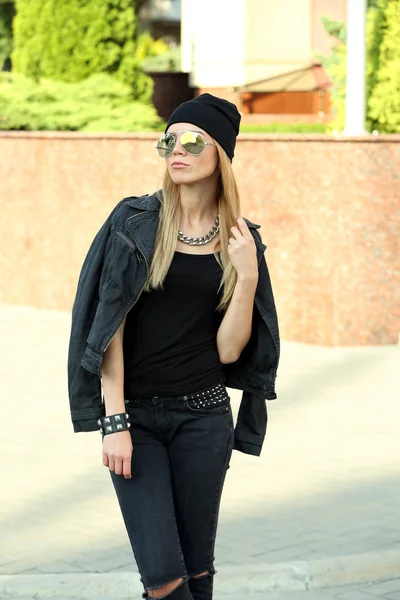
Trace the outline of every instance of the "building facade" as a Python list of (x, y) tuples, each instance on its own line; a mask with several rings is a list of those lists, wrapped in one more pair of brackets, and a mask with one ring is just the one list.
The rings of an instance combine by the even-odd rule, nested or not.
[(190, 0), (182, 0), (181, 26), (182, 66), (184, 71), (190, 72), (190, 85), (200, 92), (208, 91), (225, 97), (240, 105), (244, 113), (258, 112), (271, 113), (294, 112), (316, 114), (330, 110), (326, 95), (329, 84), (326, 77), (314, 68), (318, 66), (317, 55), (328, 54), (333, 41), (322, 25), (321, 18), (327, 16), (335, 20), (346, 20), (346, 0), (233, 0), (204, 0), (197, 2)]

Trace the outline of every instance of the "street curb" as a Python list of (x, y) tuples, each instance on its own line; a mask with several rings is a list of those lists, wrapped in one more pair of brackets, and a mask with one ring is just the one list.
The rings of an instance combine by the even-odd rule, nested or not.
[[(400, 577), (400, 549), (352, 555), (336, 556), (310, 561), (297, 561), (259, 565), (251, 564), (247, 565), (218, 567), (215, 579), (215, 591), (219, 596), (295, 590), (300, 591), (334, 587), (351, 584), (370, 583)], [(114, 597), (120, 600), (140, 598), (144, 589), (136, 571), (121, 571), (104, 573), (81, 573), (0, 575), (0, 598), (17, 598), (21, 596), (28, 598), (93, 598)]]

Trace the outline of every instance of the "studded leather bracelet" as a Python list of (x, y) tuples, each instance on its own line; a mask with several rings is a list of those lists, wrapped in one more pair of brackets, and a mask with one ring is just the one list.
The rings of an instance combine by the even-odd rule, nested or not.
[(131, 426), (129, 419), (129, 415), (126, 413), (120, 413), (106, 416), (100, 418), (97, 422), (100, 427), (100, 431), (103, 436), (109, 434), (121, 431), (128, 430)]

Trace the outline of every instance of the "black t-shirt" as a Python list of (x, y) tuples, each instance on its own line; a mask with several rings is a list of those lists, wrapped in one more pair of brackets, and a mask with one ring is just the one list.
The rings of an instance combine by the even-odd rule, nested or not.
[(214, 254), (199, 255), (175, 252), (174, 257), (164, 283), (165, 288), (142, 293), (134, 306), (128, 313), (125, 324), (123, 345), (124, 359), (124, 397), (175, 395), (189, 393), (216, 384), (222, 378), (222, 364), (219, 359), (216, 343), (216, 334), (223, 315), (220, 311), (215, 311), (223, 290), (217, 291), (223, 274)]

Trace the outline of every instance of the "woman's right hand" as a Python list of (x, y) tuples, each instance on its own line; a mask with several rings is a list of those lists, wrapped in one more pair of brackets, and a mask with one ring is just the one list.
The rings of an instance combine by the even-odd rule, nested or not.
[(129, 430), (122, 431), (105, 435), (103, 439), (103, 465), (108, 467), (110, 471), (114, 471), (116, 475), (122, 475), (127, 479), (131, 478), (131, 462), (133, 447), (131, 435)]

